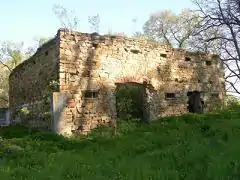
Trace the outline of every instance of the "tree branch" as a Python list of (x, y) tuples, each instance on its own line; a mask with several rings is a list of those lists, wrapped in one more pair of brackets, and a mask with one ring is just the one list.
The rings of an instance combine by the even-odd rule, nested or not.
[(1, 64), (5, 67), (11, 72), (12, 72), (12, 69), (7, 65), (0, 60), (0, 64)]

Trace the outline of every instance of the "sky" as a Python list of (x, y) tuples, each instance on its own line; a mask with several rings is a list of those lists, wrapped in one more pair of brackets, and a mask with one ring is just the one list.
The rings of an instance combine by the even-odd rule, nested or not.
[[(92, 16), (98, 14), (100, 15), (100, 34), (108, 33), (110, 29), (113, 32), (123, 32), (129, 35), (134, 31), (141, 30), (143, 24), (148, 19), (150, 14), (158, 11), (168, 9), (178, 13), (184, 8), (191, 8), (192, 4), (190, 0), (93, 0), (89, 1), (85, 0), (0, 0), (0, 20), (1, 24), (0, 33), (0, 42), (7, 40), (18, 42), (22, 41), (26, 44), (32, 44), (34, 38), (43, 37), (53, 37), (61, 26), (61, 23), (53, 11), (54, 4), (60, 4), (70, 11), (71, 9), (75, 12), (74, 14), (80, 21), (78, 25), (78, 30), (82, 32), (89, 32), (89, 30), (88, 16)], [(135, 25), (132, 21), (135, 17), (137, 21)]]

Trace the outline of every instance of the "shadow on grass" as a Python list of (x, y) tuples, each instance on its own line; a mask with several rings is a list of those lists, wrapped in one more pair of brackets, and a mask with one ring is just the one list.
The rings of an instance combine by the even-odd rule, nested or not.
[[(206, 114), (188, 114), (177, 117), (169, 117), (161, 118), (149, 124), (145, 123), (140, 123), (136, 120), (120, 121), (118, 123), (117, 135), (114, 135), (114, 129), (106, 126), (102, 126), (92, 131), (89, 135), (77, 137), (68, 138), (48, 132), (41, 132), (34, 130), (29, 131), (28, 128), (18, 125), (9, 126), (0, 128), (0, 136), (5, 144), (2, 151), (8, 151), (23, 150), (27, 152), (40, 152), (42, 151), (50, 153), (54, 153), (64, 151), (70, 151), (91, 150), (110, 147), (116, 143), (116, 140), (132, 138), (135, 142), (136, 138), (150, 135), (151, 137), (155, 136), (154, 133), (161, 132), (181, 134), (184, 136), (199, 135), (203, 137), (218, 137), (225, 142), (227, 142), (230, 136), (234, 135), (240, 131), (240, 126), (237, 120), (231, 121), (227, 121), (236, 118), (240, 116), (238, 109), (226, 110), (218, 111)], [(230, 133), (229, 129), (233, 129)], [(170, 133), (169, 136), (173, 136)]]
[[(0, 146), (0, 152), (8, 155), (11, 159), (20, 153), (44, 152), (51, 153), (55, 153), (65, 151), (81, 151), (85, 149), (92, 151), (92, 150), (96, 150), (100, 148), (111, 147), (115, 142), (118, 139), (129, 133), (134, 132), (140, 126), (144, 126), (143, 124), (139, 124), (135, 122), (120, 122), (118, 128), (118, 132), (114, 137), (114, 129), (106, 126), (102, 126), (94, 130), (88, 135), (77, 137), (67, 138), (60, 135), (57, 135), (50, 132), (40, 132), (36, 130), (30, 130), (26, 127), (19, 125), (14, 125), (6, 127), (2, 127), (0, 130), (0, 136), (2, 139), (2, 149)], [(1, 140), (0, 143), (1, 146)]]
[(48, 132), (40, 132), (36, 130), (33, 130), (29, 131), (29, 129), (25, 127), (18, 125), (12, 125), (14, 126), (2, 127), (0, 130), (0, 138), (1, 136), (4, 142), (4, 140), (8, 143), (5, 143), (6, 150), (9, 151), (9, 148), (12, 149), (12, 146), (19, 146), (19, 149), (23, 149), (26, 151), (46, 151), (50, 153), (52, 153), (60, 151), (65, 151), (77, 149), (83, 149), (88, 146), (91, 146), (91, 140), (86, 137), (82, 137), (78, 139), (70, 138), (68, 138)]

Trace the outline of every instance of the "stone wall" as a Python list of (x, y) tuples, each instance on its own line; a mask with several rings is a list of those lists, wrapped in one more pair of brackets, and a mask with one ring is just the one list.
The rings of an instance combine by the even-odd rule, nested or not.
[(147, 120), (152, 120), (161, 116), (180, 115), (188, 112), (188, 100), (187, 93), (190, 91), (199, 91), (204, 101), (204, 112), (213, 110), (217, 104), (221, 105), (225, 99), (224, 72), (219, 60), (219, 56), (207, 54), (188, 52), (182, 50), (169, 48), (168, 46), (142, 40), (136, 40), (118, 36), (100, 36), (96, 34), (87, 34), (75, 32), (68, 32), (60, 29), (55, 38), (44, 45), (39, 49), (33, 57), (19, 65), (10, 75), (10, 108), (12, 116), (12, 120), (16, 120), (20, 108), (27, 104), (35, 103), (42, 99), (43, 92), (52, 80), (59, 81), (59, 92), (54, 93), (53, 98), (53, 117), (54, 131), (58, 133), (67, 135), (76, 134), (85, 134), (99, 125), (105, 123), (112, 123), (117, 119), (115, 90), (119, 84), (130, 83), (136, 83), (144, 87), (146, 94), (144, 106), (146, 110), (145, 116)]
[[(35, 107), (39, 100), (42, 100), (43, 93), (51, 81), (58, 81), (59, 77), (59, 45), (58, 40), (59, 39), (55, 38), (42, 45), (33, 56), (16, 67), (10, 75), (9, 80), (9, 93), (10, 95), (9, 100), (11, 113), (11, 117), (12, 121), (17, 121), (19, 118), (19, 112), (22, 107), (26, 107), (34, 104)], [(44, 107), (49, 109), (50, 112), (50, 107)]]
[(183, 114), (188, 112), (187, 105), (187, 91), (201, 91), (205, 104), (204, 111), (209, 111), (216, 107), (216, 103), (222, 104), (225, 95), (224, 78), (224, 72), (219, 61), (219, 57), (215, 55), (208, 55), (201, 53), (194, 53), (170, 48), (166, 46), (141, 40), (136, 40), (120, 37), (99, 36), (95, 34), (85, 34), (76, 32), (70, 33), (66, 33), (60, 30), (57, 35), (60, 40), (60, 92), (65, 93), (68, 98), (67, 105), (64, 109), (58, 125), (58, 132), (68, 134), (76, 132), (85, 134), (91, 129), (102, 123), (110, 122), (116, 119), (116, 100), (114, 94), (117, 83), (135, 82), (146, 87), (147, 95), (146, 107), (149, 112), (149, 120), (162, 116), (175, 115)]

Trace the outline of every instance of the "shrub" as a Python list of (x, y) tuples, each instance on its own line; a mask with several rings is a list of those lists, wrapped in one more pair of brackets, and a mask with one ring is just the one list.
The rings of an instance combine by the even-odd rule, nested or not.
[(240, 103), (239, 98), (236, 97), (232, 95), (227, 95), (226, 98), (226, 104), (227, 108), (235, 108), (235, 107), (240, 105)]

